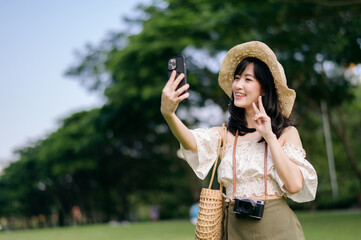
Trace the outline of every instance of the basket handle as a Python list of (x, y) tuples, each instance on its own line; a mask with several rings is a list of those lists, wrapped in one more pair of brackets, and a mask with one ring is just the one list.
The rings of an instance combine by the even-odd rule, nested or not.
[[(217, 151), (216, 159), (213, 167), (212, 176), (210, 181), (209, 186), (208, 188), (210, 189), (213, 183), (214, 177), (216, 170), (218, 162), (219, 155), (221, 146), (222, 146), (222, 153), (221, 160), (223, 159), (224, 155), (226, 142), (227, 136), (227, 129), (225, 123), (223, 123), (222, 128), (222, 132), (221, 137), (218, 144)], [(220, 182), (220, 190), (222, 190), (223, 186), (222, 182), (221, 184)], [(223, 141), (223, 145), (222, 143)]]

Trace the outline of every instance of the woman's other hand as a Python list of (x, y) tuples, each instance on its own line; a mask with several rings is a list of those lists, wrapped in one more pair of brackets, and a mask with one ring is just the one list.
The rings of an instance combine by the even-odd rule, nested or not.
[(186, 93), (182, 95), (181, 94), (189, 88), (189, 84), (185, 84), (185, 85), (176, 90), (177, 87), (181, 81), (184, 77), (184, 74), (180, 74), (177, 78), (175, 78), (176, 74), (176, 71), (174, 70), (171, 75), (168, 81), (162, 91), (161, 104), (161, 112), (164, 117), (170, 116), (171, 115), (175, 112), (180, 102), (188, 98), (190, 93)]
[(268, 143), (268, 141), (270, 138), (275, 136), (275, 135), (272, 130), (271, 118), (268, 116), (263, 106), (262, 100), (262, 96), (259, 96), (258, 99), (258, 103), (259, 107), (258, 109), (255, 103), (252, 104), (254, 109), (255, 115), (253, 118), (256, 124), (256, 129)]

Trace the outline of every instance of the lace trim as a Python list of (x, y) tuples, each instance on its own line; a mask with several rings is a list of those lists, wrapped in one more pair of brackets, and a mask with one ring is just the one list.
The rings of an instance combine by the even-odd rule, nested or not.
[[(264, 186), (264, 179), (262, 178), (258, 178), (251, 181), (237, 181), (236, 193), (236, 197), (240, 197), (251, 198), (254, 196), (264, 196), (265, 191)], [(286, 195), (278, 186), (276, 182), (272, 180), (268, 177), (267, 180), (267, 191), (268, 195), (276, 195), (281, 197)], [(229, 200), (233, 198), (233, 184), (231, 185), (226, 187), (226, 196)]]

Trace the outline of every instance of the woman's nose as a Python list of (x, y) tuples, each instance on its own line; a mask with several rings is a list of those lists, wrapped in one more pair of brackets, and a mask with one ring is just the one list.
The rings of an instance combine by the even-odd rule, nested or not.
[(239, 79), (236, 83), (236, 87), (239, 88), (243, 88), (244, 82), (242, 79)]

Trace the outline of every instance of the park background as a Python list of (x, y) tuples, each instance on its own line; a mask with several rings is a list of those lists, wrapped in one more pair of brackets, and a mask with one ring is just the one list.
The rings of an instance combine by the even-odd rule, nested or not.
[[(169, 57), (182, 54), (186, 57), (191, 98), (179, 106), (178, 114), (189, 127), (211, 127), (227, 120), (228, 98), (219, 87), (217, 79), (221, 62), (227, 50), (239, 43), (254, 40), (263, 41), (273, 49), (285, 70), (289, 86), (297, 91), (296, 103), (291, 117), (299, 122), (297, 126), (308, 158), (318, 172), (319, 184), (316, 201), (300, 204), (289, 203), (294, 210), (319, 211), (327, 209), (360, 209), (361, 195), (361, 123), (361, 1), (294, 1), (290, 0), (254, 1), (157, 0), (148, 2), (135, 9), (122, 20), (128, 28), (104, 33), (99, 42), (79, 47), (72, 61), (64, 66), (66, 76), (71, 80), (79, 82), (87, 91), (102, 96), (102, 104), (91, 109), (72, 113), (62, 118), (55, 130), (17, 149), (15, 157), (2, 171), (0, 178), (0, 223), (5, 230), (76, 225), (110, 222), (137, 222), (150, 220), (149, 211), (153, 208), (159, 209), (159, 220), (188, 218), (189, 208), (198, 199), (200, 190), (207, 182), (198, 180), (185, 161), (177, 156), (179, 145), (160, 114), (160, 95), (167, 78), (167, 61)], [(325, 138), (328, 122), (335, 166), (330, 169)], [(34, 109), (32, 115), (39, 114)]]

